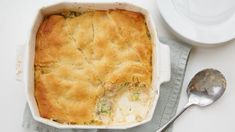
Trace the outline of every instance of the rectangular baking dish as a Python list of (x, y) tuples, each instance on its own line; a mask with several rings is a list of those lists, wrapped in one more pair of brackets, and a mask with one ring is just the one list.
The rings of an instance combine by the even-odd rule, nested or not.
[[(20, 79), (24, 84), (27, 100), (32, 114), (34, 119), (39, 122), (58, 128), (64, 129), (68, 128), (81, 129), (125, 129), (141, 125), (151, 120), (153, 116), (158, 99), (160, 91), (160, 84), (170, 80), (170, 51), (169, 47), (161, 43), (158, 38), (156, 28), (152, 18), (146, 9), (130, 3), (123, 3), (118, 2), (112, 3), (86, 3), (76, 2), (70, 3), (65, 2), (56, 4), (49, 5), (40, 9), (37, 14), (36, 18), (33, 24), (30, 36), (29, 37), (28, 43), (24, 46), (24, 50), (18, 51), (18, 54), (22, 60), (18, 60), (17, 64), (18, 76), (22, 79)], [(147, 26), (150, 33), (153, 44), (152, 48), (153, 52), (152, 57), (152, 65), (153, 69), (152, 78), (152, 87), (155, 92), (153, 103), (146, 117), (143, 121), (135, 123), (130, 124), (101, 126), (102, 125), (83, 125), (63, 124), (47, 119), (40, 117), (36, 101), (34, 95), (34, 64), (35, 44), (36, 34), (40, 24), (44, 16), (49, 14), (53, 14), (61, 11), (66, 9), (67, 10), (79, 11), (96, 10), (121, 9), (138, 12), (142, 13), (145, 17)]]

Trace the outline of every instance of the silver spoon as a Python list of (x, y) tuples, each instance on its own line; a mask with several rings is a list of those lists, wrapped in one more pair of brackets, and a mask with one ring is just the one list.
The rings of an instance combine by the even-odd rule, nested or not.
[(159, 129), (155, 132), (161, 132), (164, 130), (178, 118), (185, 110), (191, 106), (196, 105), (203, 107), (210, 105), (222, 96), (225, 90), (226, 86), (226, 80), (224, 76), (218, 70), (212, 69), (204, 69), (196, 74), (192, 79), (189, 84), (187, 89), (187, 93), (189, 98), (188, 102), (182, 110), (178, 113), (169, 121)]

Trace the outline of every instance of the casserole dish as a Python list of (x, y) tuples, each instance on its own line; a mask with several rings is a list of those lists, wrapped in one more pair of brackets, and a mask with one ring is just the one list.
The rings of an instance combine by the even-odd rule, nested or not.
[[(163, 44), (161, 44), (157, 37), (156, 29), (152, 19), (148, 12), (144, 9), (135, 5), (127, 3), (60, 3), (58, 4), (52, 5), (42, 8), (38, 13), (34, 24), (32, 30), (29, 42), (25, 47), (23, 77), (23, 82), (25, 83), (26, 95), (29, 106), (33, 116), (35, 120), (54, 127), (59, 128), (71, 128), (94, 129), (125, 129), (140, 125), (150, 121), (153, 115), (157, 102), (159, 95), (159, 88), (161, 83), (170, 80), (170, 56), (169, 47)], [(121, 9), (140, 13), (144, 15), (147, 27), (151, 36), (152, 46), (152, 87), (154, 94), (151, 105), (149, 108), (147, 116), (139, 122), (127, 123), (120, 124), (102, 125), (91, 125), (65, 124), (59, 123), (49, 119), (43, 118), (40, 115), (37, 103), (35, 99), (34, 90), (35, 90), (34, 73), (35, 69), (34, 68), (35, 44), (36, 40), (36, 35), (40, 25), (43, 20), (43, 18), (49, 14), (55, 14), (63, 10), (72, 10), (79, 11), (83, 12), (87, 10), (108, 10), (111, 9)]]

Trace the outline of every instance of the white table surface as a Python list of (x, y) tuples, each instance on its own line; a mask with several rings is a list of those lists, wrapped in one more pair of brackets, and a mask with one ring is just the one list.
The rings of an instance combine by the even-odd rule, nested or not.
[[(16, 46), (19, 44), (23, 44), (27, 42), (29, 30), (36, 12), (40, 7), (49, 3), (54, 2), (54, 0), (1, 0), (0, 3), (0, 63), (1, 66), (0, 71), (0, 81), (1, 85), (0, 92), (0, 131), (5, 132), (30, 132), (22, 128), (22, 118), (26, 100), (24, 94), (24, 90), (21, 83), (15, 81), (15, 72)], [(173, 132), (235, 132), (235, 56), (235, 41), (233, 41), (228, 43), (230, 44), (212, 48), (193, 47), (189, 60), (182, 92), (182, 97), (180, 101), (179, 110), (186, 103), (187, 97), (185, 91), (185, 89), (191, 77), (198, 71), (204, 68), (208, 68), (209, 67), (218, 69), (223, 72), (227, 79), (227, 89), (223, 97), (217, 102), (211, 106), (206, 108), (192, 108), (176, 121)], [(165, 25), (159, 14), (156, 0), (132, 0), (131, 2), (145, 6), (151, 13), (155, 21), (159, 36), (163, 37), (174, 38), (174, 36)]]

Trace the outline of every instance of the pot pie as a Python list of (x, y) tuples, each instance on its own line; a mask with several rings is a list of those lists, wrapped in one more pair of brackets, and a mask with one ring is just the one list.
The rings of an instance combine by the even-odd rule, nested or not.
[(40, 26), (36, 36), (35, 59), (34, 65), (35, 71), (35, 96), (38, 106), (40, 116), (60, 123), (88, 125), (104, 125), (129, 123), (142, 121), (146, 116), (151, 106), (154, 94), (152, 87), (152, 43), (144, 16), (140, 13), (123, 10), (97, 10), (95, 11), (89, 11), (81, 13), (71, 11), (67, 11), (45, 17)]

